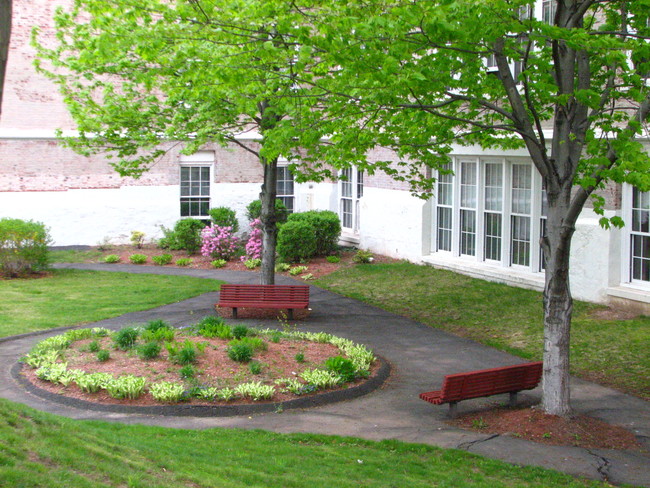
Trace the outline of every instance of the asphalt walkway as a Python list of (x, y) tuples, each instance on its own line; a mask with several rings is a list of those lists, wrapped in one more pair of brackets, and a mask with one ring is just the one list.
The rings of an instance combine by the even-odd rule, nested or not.
[[(309, 409), (228, 417), (161, 416), (112, 412), (91, 411), (48, 401), (25, 390), (11, 377), (10, 370), (31, 345), (54, 333), (50, 331), (37, 334), (5, 338), (0, 343), (0, 396), (45, 411), (75, 419), (92, 419), (192, 429), (219, 427), (234, 427), (282, 432), (306, 432), (360, 437), (374, 440), (393, 439), (459, 449), (520, 465), (540, 466), (594, 479), (650, 487), (650, 403), (599, 385), (574, 378), (572, 382), (572, 406), (577, 411), (627, 428), (636, 434), (647, 450), (642, 453), (636, 452), (541, 445), (511, 436), (484, 434), (461, 430), (447, 424), (447, 406), (434, 406), (418, 399), (418, 393), (438, 388), (446, 374), (520, 363), (521, 359), (462, 338), (457, 337), (365, 304), (315, 287), (311, 287), (311, 314), (307, 320), (297, 322), (298, 330), (325, 331), (367, 345), (377, 354), (389, 361), (392, 368), (391, 376), (381, 388), (363, 397)], [(214, 313), (213, 305), (218, 299), (218, 292), (208, 294), (143, 312), (132, 313), (92, 324), (115, 329), (156, 319), (163, 319), (176, 326), (194, 323), (201, 317)], [(121, 265), (81, 264), (62, 267), (138, 273), (173, 274), (219, 279), (232, 283), (257, 283), (256, 273), (218, 270), (199, 270)], [(508, 400), (506, 395), (460, 402), (459, 413)], [(237, 323), (270, 327), (277, 325), (274, 321), (237, 319)], [(520, 393), (520, 401), (539, 401), (540, 390)], [(292, 282), (289, 278), (281, 277), (277, 283)]]

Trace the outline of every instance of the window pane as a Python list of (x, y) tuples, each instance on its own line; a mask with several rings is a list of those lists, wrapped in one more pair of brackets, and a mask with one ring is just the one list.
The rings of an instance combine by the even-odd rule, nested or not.
[(485, 213), (485, 248), (484, 259), (495, 260), (501, 260), (501, 246), (502, 224), (502, 215), (494, 213)]
[(190, 175), (190, 168), (186, 167), (181, 167), (181, 182), (185, 182), (189, 181)]
[(187, 217), (190, 215), (189, 202), (188, 200), (184, 199), (182, 199), (180, 205), (180, 213), (181, 217)]
[(437, 246), (438, 250), (451, 251), (452, 247), (452, 209), (445, 207), (438, 207), (437, 212)]
[(512, 216), (512, 237), (511, 242), (512, 264), (516, 265), (527, 266), (530, 264), (530, 217)]
[(516, 213), (529, 215), (531, 211), (532, 173), (532, 166), (528, 164), (513, 164), (512, 169), (512, 212)]
[(650, 236), (632, 235), (632, 279), (650, 282)]
[(357, 198), (359, 198), (363, 197), (363, 189), (364, 175), (363, 171), (359, 171), (357, 177)]
[(342, 223), (342, 227), (348, 228), (348, 229), (352, 228), (352, 199), (342, 199), (341, 201)]
[(476, 224), (476, 212), (469, 210), (461, 210), (460, 215), (460, 222), (461, 226), (460, 237), (460, 254), (467, 255), (475, 256)]
[(205, 182), (209, 182), (210, 180), (210, 168), (208, 167), (201, 167), (201, 180)]
[(486, 210), (502, 211), (503, 199), (503, 179), (502, 164), (489, 163), (485, 165), (485, 200), (484, 204)]
[(460, 191), (461, 207), (468, 208), (475, 208), (476, 206), (477, 185), (476, 181), (477, 167), (477, 163), (467, 162), (463, 162), (461, 165), (461, 180)]
[(190, 170), (190, 177), (192, 181), (198, 181), (200, 180), (201, 168), (199, 167), (191, 167)]

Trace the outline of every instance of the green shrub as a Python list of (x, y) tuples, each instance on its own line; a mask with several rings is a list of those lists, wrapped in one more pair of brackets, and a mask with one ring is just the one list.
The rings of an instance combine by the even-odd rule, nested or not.
[(142, 254), (134, 254), (129, 256), (129, 259), (131, 263), (136, 264), (145, 264), (147, 261), (147, 256)]
[(262, 260), (258, 258), (252, 258), (254, 259), (249, 259), (245, 261), (244, 262), (245, 267), (248, 269), (254, 269), (262, 265)]
[[(246, 208), (246, 216), (250, 222), (251, 221), (261, 218), (261, 200), (253, 200)], [(289, 212), (286, 207), (280, 199), (276, 199), (275, 204), (276, 215), (278, 223), (286, 222)]]
[(163, 266), (171, 263), (174, 257), (170, 254), (161, 254), (163, 255), (156, 256), (152, 256), (152, 261), (157, 265)]
[(195, 253), (201, 248), (201, 240), (200, 231), (204, 228), (204, 223), (199, 220), (190, 218), (186, 218), (176, 222), (173, 231), (161, 226), (164, 236), (158, 243), (159, 247), (164, 249), (179, 250), (186, 250), (190, 255)]
[(341, 259), (340, 258), (340, 257), (335, 255), (331, 255), (326, 257), (327, 262), (335, 264), (335, 263), (339, 263)]
[(107, 350), (101, 350), (97, 352), (97, 356), (98, 361), (103, 362), (108, 361), (110, 358), (110, 352)]
[(353, 381), (355, 379), (357, 371), (355, 366), (353, 362), (349, 359), (345, 358), (341, 356), (329, 357), (325, 362), (325, 366), (327, 370), (335, 373), (339, 375), (343, 380), (345, 382)]
[(300, 352), (294, 356), (295, 360), (299, 363), (304, 363), (305, 361), (305, 357), (304, 353)]
[(104, 261), (105, 263), (114, 264), (120, 262), (121, 259), (120, 256), (119, 256), (115, 254), (111, 254), (104, 257)]
[(289, 270), (291, 267), (291, 265), (287, 263), (277, 263), (275, 267), (275, 271), (278, 272), (284, 272), (289, 271)]
[(254, 349), (252, 350), (265, 351), (268, 349), (268, 344), (262, 339), (258, 337), (241, 337), (243, 338), (231, 340), (228, 345), (231, 347), (240, 344), (244, 344), (248, 345)]
[(28, 273), (37, 272), (47, 269), (49, 262), (48, 246), (51, 242), (48, 230), (43, 223), (18, 219), (2, 218), (0, 222), (0, 274), (9, 277), (21, 276)]
[(236, 212), (228, 207), (218, 207), (216, 208), (212, 208), (208, 212), (213, 223), (218, 226), (223, 227), (227, 226), (231, 227), (232, 233), (237, 233), (239, 229), (239, 223), (236, 217)]
[(258, 375), (261, 373), (262, 369), (262, 364), (258, 361), (251, 361), (249, 364), (249, 371), (254, 375)]
[(162, 329), (167, 329), (171, 330), (171, 326), (165, 321), (161, 319), (150, 320), (144, 327), (144, 330), (149, 331), (155, 332)]
[(288, 218), (288, 222), (301, 221), (311, 224), (313, 227), (316, 239), (316, 247), (314, 255), (320, 256), (329, 254), (336, 251), (338, 247), (338, 243), (341, 232), (341, 226), (339, 216), (334, 212), (327, 210), (319, 211), (313, 210), (305, 212), (291, 214)]
[(252, 358), (253, 354), (253, 348), (248, 344), (241, 343), (237, 343), (227, 348), (227, 353), (229, 358), (234, 361), (239, 362), (245, 363), (249, 362)]
[(296, 221), (289, 221), (282, 225), (278, 233), (277, 242), (277, 252), (280, 258), (284, 262), (296, 262), (307, 259), (316, 253), (317, 243), (315, 233), (315, 229), (311, 223), (300, 220)]
[(194, 261), (190, 258), (181, 258), (177, 259), (175, 264), (178, 266), (182, 267), (186, 267), (192, 264), (193, 262)]
[(95, 353), (99, 351), (101, 349), (100, 345), (96, 339), (88, 344), (88, 351), (91, 352)]
[(139, 357), (144, 360), (149, 360), (157, 358), (159, 356), (161, 349), (160, 343), (153, 341), (141, 345), (136, 348), (136, 351)]
[(221, 268), (225, 266), (226, 266), (227, 262), (226, 260), (222, 259), (212, 260), (211, 265), (215, 268)]
[(116, 347), (123, 350), (127, 350), (132, 348), (135, 344), (139, 334), (138, 330), (132, 327), (126, 327), (116, 332), (113, 338)]
[(373, 255), (370, 251), (364, 250), (358, 250), (354, 257), (353, 258), (353, 262), (359, 264), (364, 264), (371, 263), (374, 259)]
[(248, 327), (244, 325), (236, 325), (232, 330), (232, 334), (235, 339), (240, 339), (248, 335), (249, 331)]
[(130, 240), (133, 245), (138, 249), (140, 249), (143, 247), (145, 238), (145, 233), (140, 231), (132, 231), (131, 234)]
[(197, 349), (195, 345), (192, 341), (186, 340), (182, 345), (182, 349), (178, 343), (167, 343), (166, 346), (171, 361), (177, 364), (184, 365), (195, 363), (197, 361), (198, 355)]
[(195, 333), (204, 337), (209, 338), (220, 337), (218, 338), (227, 339), (233, 337), (232, 328), (226, 324), (223, 318), (215, 316), (206, 316), (197, 324), (193, 328)]
[(184, 379), (190, 379), (195, 377), (197, 371), (196, 370), (194, 366), (190, 364), (188, 364), (179, 369), (179, 375)]

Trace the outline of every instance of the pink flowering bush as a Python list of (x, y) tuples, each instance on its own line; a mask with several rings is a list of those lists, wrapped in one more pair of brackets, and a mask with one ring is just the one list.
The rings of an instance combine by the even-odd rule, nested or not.
[(223, 259), (228, 260), (232, 259), (239, 249), (239, 239), (233, 233), (232, 226), (222, 226), (213, 225), (204, 228), (201, 232), (202, 245), (201, 250), (202, 255), (208, 257), (212, 257), (216, 259)]
[(246, 256), (241, 257), (242, 262), (253, 259), (261, 259), (262, 255), (262, 225), (260, 219), (255, 219), (250, 223), (251, 233), (245, 247)]

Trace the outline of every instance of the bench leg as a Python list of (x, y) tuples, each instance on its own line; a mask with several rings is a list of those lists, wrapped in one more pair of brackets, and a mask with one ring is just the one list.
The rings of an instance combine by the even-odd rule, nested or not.
[(518, 404), (517, 403), (518, 392), (510, 392), (509, 395), (509, 405), (510, 407), (514, 407)]
[(457, 408), (458, 402), (450, 402), (449, 405), (449, 410), (448, 414), (449, 418), (454, 418), (457, 416), (458, 410)]
[(293, 310), (294, 309), (288, 309), (288, 316), (289, 320), (293, 320), (294, 319)]
[(235, 320), (237, 317), (237, 309), (238, 308), (234, 307), (232, 309), (232, 316)]

